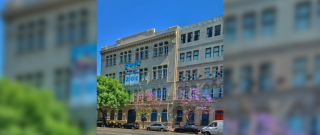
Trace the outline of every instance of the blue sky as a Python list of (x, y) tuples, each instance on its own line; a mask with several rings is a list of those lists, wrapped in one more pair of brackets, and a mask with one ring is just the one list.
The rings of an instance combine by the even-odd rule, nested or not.
[(180, 27), (192, 24), (197, 22), (202, 21), (222, 15), (223, 15), (223, 0), (111, 0), (98, 0), (97, 3), (97, 65), (97, 74), (100, 75), (101, 61), (101, 57), (99, 52), (103, 46), (107, 46), (112, 45), (116, 43), (116, 39), (124, 37), (153, 28), (157, 31), (163, 30), (168, 28), (172, 26), (179, 25)]
[[(3, 24), (2, 16), (0, 19), (0, 77), (2, 76), (3, 64), (3, 43), (4, 45), (3, 35), (4, 31)], [(3, 7), (5, 3), (6, 0), (0, 0), (0, 9), (1, 13), (3, 11)]]

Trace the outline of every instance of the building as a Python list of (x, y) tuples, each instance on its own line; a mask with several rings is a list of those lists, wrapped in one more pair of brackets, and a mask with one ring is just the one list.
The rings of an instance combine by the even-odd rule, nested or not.
[[(196, 114), (189, 124), (201, 125), (205, 125), (210, 121), (217, 119), (223, 119), (223, 107), (222, 103), (223, 93), (223, 29), (223, 16), (218, 17), (183, 27), (175, 26), (156, 32), (154, 28), (129, 36), (123, 38), (117, 39), (116, 44), (108, 46), (102, 47), (100, 52), (101, 56), (101, 75), (111, 77), (115, 79), (119, 79), (119, 83), (125, 83), (125, 63), (137, 62), (141, 62), (140, 71), (139, 85), (126, 86), (126, 91), (131, 94), (145, 90), (152, 91), (156, 91), (157, 95), (163, 102), (162, 106), (158, 110), (154, 110), (144, 123), (148, 125), (161, 122), (171, 125), (176, 125), (181, 122), (186, 123), (185, 119), (176, 116), (176, 114), (182, 114), (178, 107), (177, 94), (178, 89), (187, 91), (192, 88), (201, 89), (214, 98), (211, 104), (212, 108), (209, 114)], [(121, 107), (118, 111), (105, 106), (105, 115), (107, 120), (114, 120), (123, 123), (131, 121), (141, 123), (141, 117), (133, 114), (132, 108), (134, 104), (129, 104), (125, 107)], [(98, 114), (100, 118), (103, 114)]]
[(316, 125), (320, 125), (318, 100), (319, 94), (318, 90), (320, 82), (319, 65), (320, 60), (319, 31), (320, 26), (319, 15), (319, 1), (313, 0), (270, 1), (259, 0), (254, 2), (250, 0), (234, 1), (228, 0), (224, 2), (225, 41), (227, 52), (224, 58), (225, 72), (225, 124), (226, 134), (292, 134), (293, 132), (299, 134), (319, 134), (319, 130)]
[[(72, 95), (70, 86), (72, 79), (71, 74), (75, 73), (72, 69), (74, 63), (71, 62), (72, 55), (71, 50), (75, 47), (79, 47), (93, 44), (96, 46), (96, 0), (41, 0), (11, 0), (6, 3), (2, 12), (5, 27), (4, 34), (5, 38), (4, 45), (4, 62), (3, 75), (8, 78), (13, 80), (17, 80), (24, 83), (29, 83), (34, 86), (48, 90), (52, 90), (58, 100), (63, 101), (67, 103)], [(77, 111), (77, 113), (72, 113), (72, 117), (73, 121), (78, 123), (82, 130), (87, 130), (93, 125), (92, 121), (95, 117), (95, 106), (89, 111)], [(88, 113), (93, 115), (88, 116)]]

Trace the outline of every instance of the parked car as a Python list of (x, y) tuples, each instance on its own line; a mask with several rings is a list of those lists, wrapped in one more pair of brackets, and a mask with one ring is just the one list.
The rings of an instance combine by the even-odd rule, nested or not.
[(105, 123), (105, 127), (110, 127), (115, 128), (116, 127), (120, 128), (121, 127), (121, 123), (115, 122), (116, 121), (111, 121), (107, 123)]
[(146, 127), (147, 130), (149, 131), (153, 130), (164, 131), (168, 131), (171, 129), (169, 127), (160, 123), (156, 124), (154, 124)]
[(102, 120), (104, 119), (101, 119), (97, 120), (97, 127), (104, 127), (105, 125), (104, 121)]
[(201, 129), (201, 133), (207, 135), (223, 135), (223, 120), (214, 120), (216, 121), (212, 121), (209, 125), (208, 123), (208, 126), (204, 127)]
[(200, 129), (195, 127), (192, 125), (186, 125), (180, 128), (175, 128), (175, 130), (173, 131), (178, 132), (192, 132), (196, 134), (198, 134), (199, 131), (200, 133)]
[(122, 125), (122, 128), (133, 129), (139, 129), (139, 124), (137, 123), (126, 123)]

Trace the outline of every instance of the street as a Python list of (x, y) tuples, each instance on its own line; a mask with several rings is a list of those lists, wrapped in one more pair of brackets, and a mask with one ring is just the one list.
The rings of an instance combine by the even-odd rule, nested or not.
[[(101, 127), (97, 127), (97, 135), (152, 135), (150, 134), (155, 135), (193, 135), (191, 134), (196, 135), (193, 133), (178, 133), (170, 131), (163, 132), (157, 131), (150, 131), (138, 129), (127, 129), (117, 128)], [(200, 133), (198, 134), (200, 135)]]

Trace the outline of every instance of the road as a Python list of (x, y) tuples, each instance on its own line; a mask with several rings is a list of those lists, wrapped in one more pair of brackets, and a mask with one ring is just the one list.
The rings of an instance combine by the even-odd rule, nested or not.
[[(195, 133), (177, 133), (170, 131), (163, 132), (157, 131), (150, 131), (139, 129), (127, 129), (117, 128), (101, 127), (97, 127), (97, 135), (195, 135)], [(200, 134), (201, 133), (197, 134), (200, 135)]]

